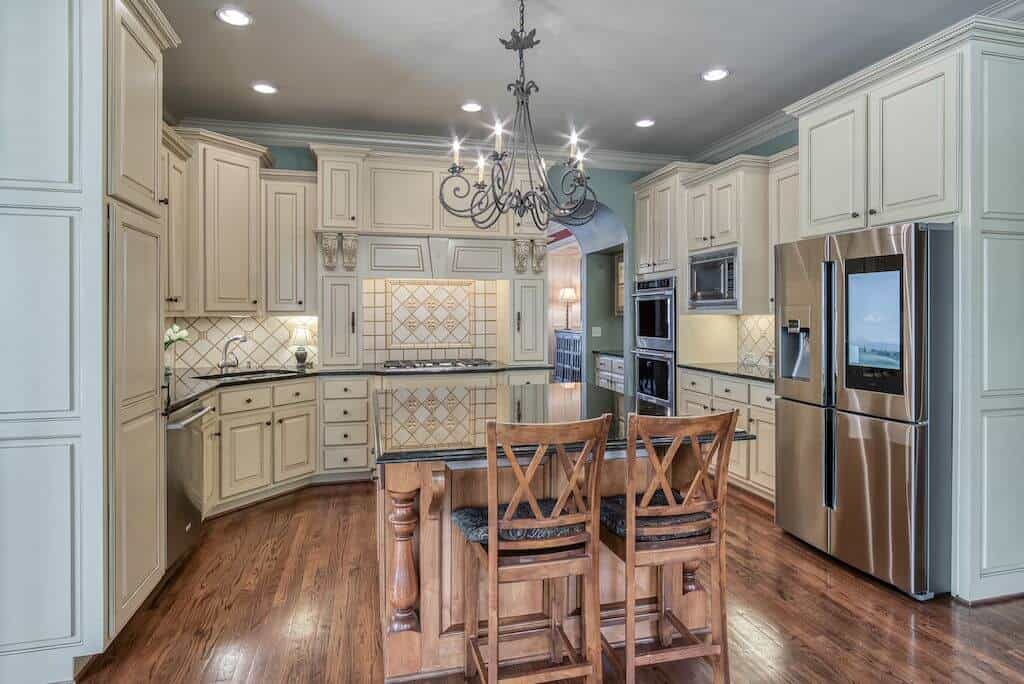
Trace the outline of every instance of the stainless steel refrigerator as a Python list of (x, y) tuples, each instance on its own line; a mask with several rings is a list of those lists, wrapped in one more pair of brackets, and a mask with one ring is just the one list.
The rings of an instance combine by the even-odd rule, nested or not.
[(949, 590), (951, 554), (953, 242), (952, 225), (902, 224), (804, 240), (776, 247), (776, 469), (776, 523), (786, 531), (842, 561), (923, 600)]

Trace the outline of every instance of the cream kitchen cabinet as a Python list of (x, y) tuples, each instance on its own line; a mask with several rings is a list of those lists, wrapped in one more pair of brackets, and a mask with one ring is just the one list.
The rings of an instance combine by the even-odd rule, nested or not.
[(312, 277), (316, 270), (314, 224), (316, 212), (315, 178), (310, 174), (295, 172), (264, 171), (261, 175), (262, 219), (265, 249), (265, 309), (267, 313), (296, 315), (316, 311), (313, 281)]
[(224, 418), (221, 422), (220, 483), (220, 498), (226, 499), (268, 486), (272, 483), (273, 415), (272, 411), (255, 411)]
[(704, 183), (693, 186), (688, 189), (686, 202), (687, 208), (686, 241), (689, 251), (696, 251), (709, 246), (712, 232), (712, 185)]
[(949, 214), (958, 210), (960, 187), (959, 55), (951, 53), (846, 98), (802, 113), (799, 120), (802, 234), (815, 235)]
[(361, 212), (363, 181), (363, 162), (369, 151), (368, 149), (325, 145), (310, 145), (317, 160), (318, 205), (320, 210), (320, 223), (321, 227), (355, 228), (366, 224)]
[(435, 210), (438, 203), (437, 174), (432, 167), (402, 163), (395, 163), (384, 160), (375, 160), (366, 163), (367, 191), (369, 218), (366, 228), (375, 232), (428, 233), (435, 231)]
[(756, 440), (749, 442), (750, 447), (749, 464), (749, 478), (751, 482), (767, 491), (775, 491), (775, 416), (773, 411), (767, 409), (751, 406), (749, 414), (749, 431), (756, 436)]
[(110, 283), (109, 300), (111, 347), (115, 363), (110, 365), (110, 380), (113, 428), (111, 438), (109, 516), (110, 525), (111, 591), (110, 636), (116, 635), (161, 580), (165, 567), (165, 483), (164, 422), (161, 410), (163, 362), (160, 341), (163, 327), (161, 261), (162, 225), (159, 220), (113, 201), (110, 205)]
[(769, 293), (769, 304), (774, 308), (775, 296), (775, 246), (795, 241), (800, 239), (800, 180), (797, 148), (791, 148), (771, 157), (768, 177), (769, 195), (768, 199), (769, 213), (769, 277), (768, 281)]
[[(456, 216), (445, 210), (440, 201), (434, 201), (436, 214), (435, 223), (438, 233), (444, 235), (476, 237), (494, 235), (507, 235), (512, 217), (507, 214), (499, 217), (491, 227), (479, 228), (474, 225), (472, 219)], [(476, 190), (472, 186), (477, 178), (475, 165), (467, 165), (463, 175), (466, 183), (456, 179), (444, 184), (445, 179), (450, 176), (448, 169), (434, 170), (438, 195), (443, 191), (445, 200), (455, 207), (459, 208), (467, 206), (469, 199)], [(470, 194), (466, 197), (456, 197), (455, 192)]]
[(533, 362), (543, 362), (546, 357), (547, 343), (546, 338), (547, 304), (545, 287), (546, 281), (542, 279), (518, 279), (512, 281), (512, 319), (511, 323), (512, 345), (512, 363)]
[(316, 469), (318, 414), (316, 405), (274, 411), (274, 456), (273, 477), (275, 484), (297, 477), (313, 473)]
[(107, 82), (108, 86), (107, 147), (107, 194), (155, 217), (160, 215), (159, 193), (161, 134), (163, 109), (162, 90), (163, 50), (180, 44), (180, 40), (164, 19), (161, 23), (149, 10), (132, 0), (113, 0), (108, 35)]
[(324, 276), (321, 280), (320, 297), (322, 302), (319, 335), (320, 346), (319, 350), (320, 360), (324, 366), (345, 366), (359, 363), (358, 315), (359, 297), (358, 279), (354, 277), (340, 276)]
[(654, 186), (652, 197), (653, 218), (649, 224), (649, 250), (650, 272), (672, 271), (675, 267), (675, 243), (676, 211), (678, 188), (674, 178), (670, 178)]
[(269, 165), (270, 157), (265, 147), (201, 129), (180, 127), (174, 130), (193, 154), (188, 163), (190, 244), (187, 315), (257, 314), (265, 311), (264, 293), (263, 234), (260, 218), (260, 168)]
[(189, 277), (188, 192), (187, 163), (191, 154), (172, 129), (164, 124), (160, 160), (159, 202), (163, 205), (162, 214), (165, 240), (163, 254), (164, 308), (166, 314), (182, 314), (187, 310), (188, 296), (186, 285)]
[(635, 194), (634, 253), (635, 272), (639, 275), (650, 273), (652, 269), (652, 248), (651, 243), (653, 228), (654, 209), (653, 204), (653, 189), (648, 188)]

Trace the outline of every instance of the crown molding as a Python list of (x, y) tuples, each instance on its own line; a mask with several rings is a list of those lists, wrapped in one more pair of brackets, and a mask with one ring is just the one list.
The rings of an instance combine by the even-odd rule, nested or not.
[(206, 143), (229, 149), (241, 154), (256, 156), (264, 166), (273, 166), (273, 161), (268, 149), (264, 146), (246, 140), (240, 139), (218, 132), (191, 126), (178, 126), (174, 130), (181, 139), (187, 143), (193, 144)]
[(828, 103), (851, 95), (891, 76), (894, 71), (901, 70), (920, 64), (943, 52), (970, 40), (983, 40), (1017, 46), (1024, 46), (1024, 25), (1017, 22), (976, 15), (964, 20), (820, 90), (785, 108), (785, 112), (792, 116), (797, 117)]
[(1024, 0), (1002, 0), (979, 12), (979, 15), (1000, 19), (1020, 22), (1024, 22)]
[(259, 175), (261, 180), (272, 181), (317, 183), (317, 171), (290, 170), (267, 168), (262, 168)]
[(715, 142), (697, 154), (693, 156), (694, 161), (710, 163), (717, 163), (785, 134), (797, 130), (797, 121), (783, 111), (779, 111)]
[(159, 46), (163, 50), (180, 46), (181, 39), (157, 4), (155, 0), (124, 0), (125, 4), (129, 6), (158, 41)]
[(695, 175), (700, 173), (710, 167), (710, 165), (701, 163), (691, 162), (681, 162), (677, 161), (666, 165), (632, 182), (631, 187), (635, 190), (650, 184), (661, 180), (673, 174), (679, 173), (684, 181)]
[[(331, 146), (370, 148), (376, 153), (427, 155), (446, 157), (450, 152), (451, 140), (445, 137), (398, 133), (365, 131), (289, 124), (250, 122), (186, 117), (181, 123), (185, 126), (210, 130), (262, 144), (294, 147)], [(591, 167), (613, 170), (638, 171), (653, 171), (679, 158), (672, 155), (650, 154), (598, 149), (591, 149), (587, 155), (587, 164)], [(538, 145), (541, 155), (550, 160), (566, 154), (563, 147)], [(463, 142), (464, 149), (485, 148), (490, 144), (483, 140), (469, 139)]]
[(180, 157), (187, 160), (192, 156), (191, 150), (173, 128), (164, 122), (162, 125), (162, 144), (170, 149)]
[(769, 166), (773, 167), (789, 163), (798, 161), (799, 157), (799, 150), (798, 146), (793, 146), (768, 157)]
[(769, 157), (742, 154), (733, 156), (726, 160), (684, 180), (682, 185), (689, 186), (705, 182), (725, 173), (743, 168), (750, 169), (762, 169), (767, 170), (769, 166)]

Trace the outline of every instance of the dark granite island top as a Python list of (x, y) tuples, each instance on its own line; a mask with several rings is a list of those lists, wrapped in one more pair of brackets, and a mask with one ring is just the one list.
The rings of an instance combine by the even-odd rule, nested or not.
[[(635, 409), (635, 399), (595, 385), (580, 383), (533, 384), (517, 386), (480, 387), (445, 386), (439, 377), (437, 386), (412, 388), (394, 388), (375, 393), (373, 404), (374, 436), (378, 465), (427, 461), (442, 461), (449, 464), (486, 459), (485, 424), (490, 419), (508, 422), (562, 422), (600, 417), (604, 412), (613, 414), (607, 449), (610, 458), (617, 451), (624, 455), (626, 444), (626, 416)], [(735, 440), (754, 440), (754, 435), (737, 430)], [(524, 456), (532, 456), (535, 447), (524, 446), (516, 449)], [(668, 446), (670, 439), (654, 440), (654, 446)]]

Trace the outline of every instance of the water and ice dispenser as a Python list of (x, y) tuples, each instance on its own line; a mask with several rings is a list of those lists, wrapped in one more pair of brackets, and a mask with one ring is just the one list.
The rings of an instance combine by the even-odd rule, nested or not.
[(810, 307), (786, 307), (780, 325), (779, 341), (776, 362), (779, 374), (782, 378), (806, 381), (810, 380), (811, 334), (810, 324), (811, 316)]

